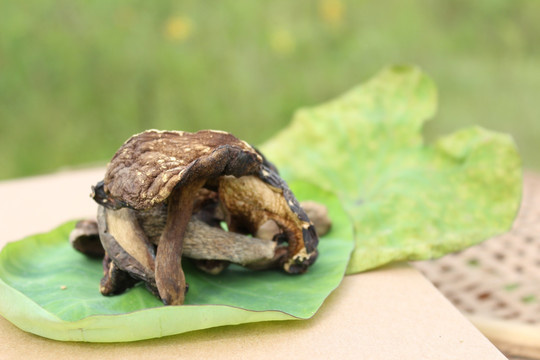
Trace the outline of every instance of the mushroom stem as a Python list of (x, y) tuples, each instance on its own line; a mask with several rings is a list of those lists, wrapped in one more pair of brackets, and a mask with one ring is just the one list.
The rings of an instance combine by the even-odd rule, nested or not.
[(275, 257), (277, 245), (276, 241), (255, 238), (235, 233), (225, 231), (220, 228), (212, 227), (201, 221), (193, 217), (188, 225), (185, 235), (183, 254), (187, 257), (200, 260), (221, 260), (226, 261), (244, 266), (249, 266), (260, 267), (260, 263), (270, 266)]
[(184, 301), (186, 290), (185, 276), (183, 271), (181, 262), (183, 246), (183, 240), (186, 229), (191, 217), (193, 206), (193, 193), (202, 186), (202, 183), (198, 182), (187, 186), (181, 186), (176, 188), (172, 193), (168, 201), (168, 211), (166, 224), (160, 238), (159, 245), (157, 249), (155, 275), (157, 288), (160, 296), (164, 304), (169, 305), (181, 305)]

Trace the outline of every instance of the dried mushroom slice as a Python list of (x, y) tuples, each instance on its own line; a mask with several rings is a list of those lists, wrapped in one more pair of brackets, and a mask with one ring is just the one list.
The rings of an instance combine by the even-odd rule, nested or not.
[(76, 223), (75, 228), (71, 232), (69, 236), (69, 240), (74, 249), (88, 256), (102, 259), (105, 254), (104, 250), (99, 238), (97, 221), (89, 220), (81, 220)]
[(269, 222), (273, 221), (284, 235), (288, 242), (287, 251), (281, 260), (281, 265), (285, 271), (296, 274), (305, 272), (309, 266), (315, 262), (317, 255), (318, 236), (313, 225), (286, 184), (277, 174), (263, 165), (260, 176), (245, 176), (237, 178), (232, 176), (224, 176), (220, 178), (219, 189), (220, 199), (225, 208), (228, 225), (231, 231), (258, 234), (260, 229), (268, 226)]
[(128, 289), (134, 286), (139, 281), (132, 277), (129, 273), (122, 270), (116, 265), (110, 257), (106, 254), (102, 262), (104, 275), (100, 282), (100, 291), (103, 295), (108, 296), (121, 294)]
[[(274, 167), (254, 148), (230, 134), (219, 131), (206, 130), (195, 133), (150, 130), (134, 136), (124, 143), (108, 165), (104, 180), (94, 188), (94, 200), (113, 213), (125, 207), (138, 211), (147, 211), (161, 204), (166, 204), (167, 213), (164, 227), (158, 239), (151, 240), (158, 245), (155, 256), (155, 283), (160, 297), (165, 304), (183, 304), (186, 288), (185, 279), (181, 264), (184, 237), (194, 211), (194, 206), (199, 206), (201, 189), (206, 188), (218, 193), (219, 200), (233, 227), (240, 233), (247, 229), (249, 233), (255, 234), (259, 226), (269, 219), (274, 220), (286, 235), (289, 243), (287, 250), (277, 249), (271, 262), (257, 266), (266, 267), (280, 263), (287, 272), (302, 273), (316, 258), (317, 236), (312, 225), (285, 183), (279, 177)], [(153, 258), (149, 249), (143, 258)], [(137, 221), (136, 216), (130, 218), (129, 222)], [(119, 264), (107, 249), (114, 263)], [(251, 212), (258, 216), (248, 216)]]
[(126, 278), (125, 273), (129, 274), (132, 278), (144, 281), (149, 289), (155, 292), (156, 286), (155, 278), (154, 274), (155, 270), (155, 251), (154, 246), (149, 241), (144, 231), (140, 226), (132, 209), (124, 208), (117, 210), (110, 210), (100, 205), (98, 211), (98, 226), (100, 239), (107, 256), (111, 261), (107, 263), (105, 277), (102, 281), (100, 289), (104, 295), (117, 294), (131, 286), (119, 287), (126, 282), (118, 280), (117, 277)]

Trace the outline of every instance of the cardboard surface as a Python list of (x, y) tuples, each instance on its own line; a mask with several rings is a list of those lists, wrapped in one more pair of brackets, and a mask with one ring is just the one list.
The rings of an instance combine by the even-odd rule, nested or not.
[[(130, 343), (106, 344), (72, 343), (54, 341), (23, 332), (0, 316), (0, 359), (38, 359), (90, 358), (141, 359), (196, 358), (275, 359), (297, 357), (312, 359), (461, 359), (506, 359), (503, 355), (475, 328), (417, 271), (406, 265), (401, 265), (346, 277), (338, 289), (330, 296), (317, 314), (311, 320), (271, 322), (221, 327), (163, 338)], [(91, 186), (102, 177), (104, 170), (101, 168), (69, 172), (15, 181), (0, 182), (0, 219), (1, 223), (0, 248), (6, 243), (36, 232), (48, 231), (66, 220), (93, 216), (96, 208), (89, 196)]]

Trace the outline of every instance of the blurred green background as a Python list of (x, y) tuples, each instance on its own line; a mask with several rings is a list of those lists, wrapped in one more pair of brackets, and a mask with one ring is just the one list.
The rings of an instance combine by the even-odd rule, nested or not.
[(467, 125), (476, 124), (513, 134), (523, 155), (525, 167), (540, 169), (539, 145), (540, 141), (540, 2), (513, 0), (438, 1), (430, 0), (350, 1), (341, 0), (299, 1), (282, 0), (178, 1), (140, 1), (2, 0), (0, 4), (0, 179), (32, 175), (81, 164), (105, 163), (129, 136), (148, 128), (188, 130), (211, 128), (227, 130), (254, 144), (261, 143), (289, 122), (295, 109), (328, 100), (365, 80), (388, 64), (403, 63), (417, 64), (435, 79), (440, 93), (439, 113), (424, 129), (429, 140)]

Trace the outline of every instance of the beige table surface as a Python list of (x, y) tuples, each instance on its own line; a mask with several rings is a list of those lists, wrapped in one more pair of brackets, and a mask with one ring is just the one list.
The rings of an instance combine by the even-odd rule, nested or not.
[[(23, 332), (0, 316), (0, 359), (128, 358), (133, 359), (173, 358), (266, 359), (304, 358), (309, 359), (454, 359), (458, 360), (505, 359), (503, 355), (475, 328), (419, 273), (407, 265), (401, 265), (347, 277), (312, 319), (303, 321), (280, 321), (214, 328), (163, 338), (130, 343), (104, 344), (58, 342)], [(0, 183), (0, 223), (1, 227), (0, 248), (8, 242), (33, 233), (48, 231), (65, 220), (94, 216), (95, 206), (89, 197), (89, 187), (102, 177), (104, 169), (96, 168), (61, 173)]]

